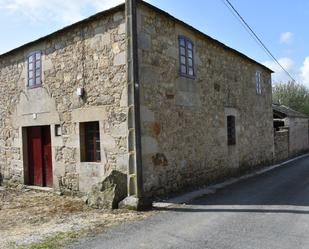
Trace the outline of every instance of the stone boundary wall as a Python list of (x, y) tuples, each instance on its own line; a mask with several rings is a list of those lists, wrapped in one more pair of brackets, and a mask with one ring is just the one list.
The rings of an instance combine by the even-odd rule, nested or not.
[(275, 162), (279, 162), (289, 158), (289, 130), (287, 129), (283, 130), (277, 131), (274, 132), (274, 141), (275, 155), (274, 153)]
[(288, 125), (289, 129), (289, 152), (290, 156), (298, 155), (299, 154), (303, 152), (308, 150), (308, 119), (304, 118), (289, 117), (288, 119), (287, 117), (285, 122), (287, 127)]

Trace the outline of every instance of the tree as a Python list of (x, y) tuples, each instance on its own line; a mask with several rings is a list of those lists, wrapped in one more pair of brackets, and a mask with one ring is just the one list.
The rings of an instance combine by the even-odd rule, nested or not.
[(290, 82), (284, 83), (280, 83), (276, 84), (273, 88), (273, 101), (274, 103), (278, 103), (289, 107), (295, 110), (305, 114), (309, 116), (309, 91), (304, 85), (289, 81)]

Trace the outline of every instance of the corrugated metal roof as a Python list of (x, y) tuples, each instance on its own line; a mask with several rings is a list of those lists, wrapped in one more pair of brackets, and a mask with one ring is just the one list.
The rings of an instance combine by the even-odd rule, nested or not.
[(284, 105), (274, 104), (272, 105), (274, 112), (280, 113), (283, 118), (286, 117), (295, 117), (304, 118), (308, 118), (308, 116), (304, 114), (294, 110), (289, 107), (288, 107)]

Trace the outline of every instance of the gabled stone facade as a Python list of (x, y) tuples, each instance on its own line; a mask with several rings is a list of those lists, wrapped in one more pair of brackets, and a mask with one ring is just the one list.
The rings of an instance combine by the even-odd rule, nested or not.
[[(138, 21), (141, 97), (142, 146), (145, 187), (146, 191), (157, 194), (164, 194), (197, 184), (202, 185), (236, 172), (260, 165), (271, 164), (273, 157), (272, 98), (271, 71), (263, 66), (241, 55), (212, 39), (164, 13), (143, 4), (138, 13)], [(195, 79), (181, 76), (179, 72), (179, 47), (178, 36), (185, 36), (193, 42), (194, 47)], [(229, 146), (227, 142), (227, 118), (230, 114), (236, 117), (236, 145)], [(256, 93), (256, 72), (261, 72), (262, 95)]]
[[(160, 10), (146, 3), (139, 2), (137, 10), (137, 27), (138, 53), (140, 104), (140, 116), (141, 134), (133, 134), (141, 138), (143, 193), (148, 197), (167, 194), (188, 187), (203, 185), (228, 175), (257, 166), (272, 163), (274, 150), (272, 120), (271, 71), (255, 61), (209, 37)], [(127, 89), (129, 75), (126, 56), (128, 52), (127, 41), (125, 6), (121, 5), (108, 11), (104, 12), (0, 56), (0, 109), (1, 113), (0, 134), (0, 173), (5, 181), (13, 180), (28, 184), (29, 168), (27, 154), (27, 127), (50, 125), (51, 134), (53, 181), (53, 188), (64, 191), (86, 193), (103, 178), (106, 172), (115, 169), (130, 175), (130, 160), (129, 146), (135, 146), (130, 137), (130, 93)], [(82, 162), (81, 130), (82, 122), (99, 121), (101, 162)], [(184, 77), (179, 72), (179, 36), (189, 38), (194, 46), (194, 77)], [(42, 86), (35, 88), (27, 88), (27, 55), (35, 51), (42, 51)], [(234, 132), (236, 144), (228, 145), (227, 130), (227, 116), (233, 116), (235, 120)], [(257, 94), (256, 79), (256, 72), (260, 73), (261, 94)], [(84, 90), (84, 97), (76, 95), (79, 88)], [(56, 134), (55, 130), (60, 125), (62, 134)]]
[[(54, 188), (65, 191), (86, 192), (103, 177), (106, 172), (112, 169), (117, 169), (126, 173), (128, 157), (127, 146), (127, 103), (126, 80), (126, 35), (124, 6), (106, 14), (102, 14), (46, 37), (0, 57), (0, 91), (1, 95), (0, 104), (1, 115), (0, 132), (0, 167), (4, 180), (13, 179), (27, 184), (27, 156), (26, 127), (49, 125), (51, 130), (53, 181)], [(99, 121), (100, 125), (101, 153), (101, 162), (86, 163), (80, 161), (80, 122)], [(32, 88), (27, 87), (27, 55), (34, 51), (40, 51), (42, 55), (42, 87)], [(81, 99), (76, 93), (78, 87), (83, 87), (86, 95)], [(55, 125), (60, 125), (62, 130), (62, 136), (55, 136)]]

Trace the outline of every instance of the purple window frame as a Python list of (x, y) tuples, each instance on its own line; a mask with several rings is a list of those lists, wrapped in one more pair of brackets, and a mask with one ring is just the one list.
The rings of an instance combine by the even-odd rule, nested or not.
[(179, 47), (179, 74), (182, 76), (188, 77), (193, 79), (195, 78), (194, 61), (194, 45), (193, 41), (188, 38), (184, 36), (180, 36), (178, 37)]
[(29, 88), (33, 88), (40, 87), (42, 84), (42, 55), (41, 51), (37, 51), (30, 53), (27, 57), (27, 87)]
[(256, 85), (256, 94), (258, 95), (262, 95), (262, 73), (260, 71), (256, 71), (255, 77)]

